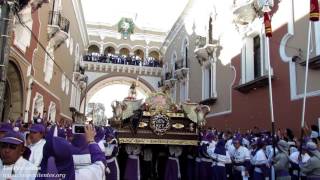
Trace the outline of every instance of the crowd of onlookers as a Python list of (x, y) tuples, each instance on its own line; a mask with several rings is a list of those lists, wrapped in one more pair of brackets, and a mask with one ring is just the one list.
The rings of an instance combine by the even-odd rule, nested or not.
[(121, 64), (132, 65), (141, 66), (158, 67), (162, 67), (162, 63), (158, 60), (153, 57), (148, 57), (144, 58), (144, 59), (139, 56), (135, 55), (131, 56), (121, 55), (117, 55), (109, 53), (107, 54), (101, 54), (93, 52), (84, 56), (84, 61), (88, 61), (106, 63)]

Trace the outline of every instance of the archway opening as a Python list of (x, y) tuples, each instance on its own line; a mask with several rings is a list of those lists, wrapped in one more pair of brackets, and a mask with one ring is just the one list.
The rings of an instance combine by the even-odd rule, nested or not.
[(149, 57), (155, 58), (153, 59), (159, 61), (159, 57), (160, 57), (159, 53), (156, 51), (152, 51), (149, 53)]
[(121, 56), (123, 55), (127, 57), (128, 57), (130, 52), (129, 51), (127, 48), (122, 48), (122, 50), (121, 48), (119, 52)]
[(4, 107), (2, 119), (1, 121), (4, 121), (9, 119), (11, 120), (15, 120), (23, 115), (23, 86), (21, 74), (17, 66), (14, 62), (10, 61), (9, 60), (7, 75), (6, 89), (5, 96)]
[(100, 51), (98, 46), (96, 45), (90, 45), (88, 49), (88, 54), (97, 53), (101, 52)]
[(111, 54), (115, 54), (115, 48), (114, 48), (110, 46), (109, 46), (105, 49), (104, 54), (106, 55)]
[(140, 58), (140, 59), (144, 59), (144, 52), (140, 49), (138, 49), (134, 51), (134, 55), (137, 56), (141, 57)]

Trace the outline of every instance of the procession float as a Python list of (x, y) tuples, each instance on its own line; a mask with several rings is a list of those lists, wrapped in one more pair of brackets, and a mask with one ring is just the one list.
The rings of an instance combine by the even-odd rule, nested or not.
[(151, 93), (143, 102), (143, 99), (137, 99), (136, 86), (134, 82), (130, 88), (128, 97), (127, 97), (122, 101), (112, 101), (113, 116), (110, 120), (110, 125), (116, 129), (119, 144), (155, 144), (178, 145), (198, 145), (199, 137), (199, 133), (206, 123), (205, 117), (210, 112), (210, 108), (208, 106), (190, 102), (185, 102), (179, 105), (174, 103), (165, 91)]

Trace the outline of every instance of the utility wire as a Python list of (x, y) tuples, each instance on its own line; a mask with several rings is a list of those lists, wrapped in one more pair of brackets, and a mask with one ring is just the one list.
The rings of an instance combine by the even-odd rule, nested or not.
[(31, 32), (32, 37), (36, 40), (37, 44), (39, 44), (41, 48), (45, 53), (53, 62), (55, 64), (62, 74), (64, 74), (67, 79), (75, 86), (76, 86), (78, 85), (73, 82), (72, 78), (68, 77), (65, 72), (56, 62), (51, 56), (50, 54), (42, 44), (37, 37), (29, 27), (24, 23), (22, 21), (19, 14), (18, 15), (17, 11), (14, 11), (15, 14), (18, 19), (20, 24)]

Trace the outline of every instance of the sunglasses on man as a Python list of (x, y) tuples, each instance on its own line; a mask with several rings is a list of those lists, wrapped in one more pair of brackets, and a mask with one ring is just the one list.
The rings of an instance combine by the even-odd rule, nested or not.
[(15, 144), (5, 143), (0, 143), (0, 147), (1, 149), (5, 149), (8, 148), (13, 150), (17, 148), (19, 146)]

